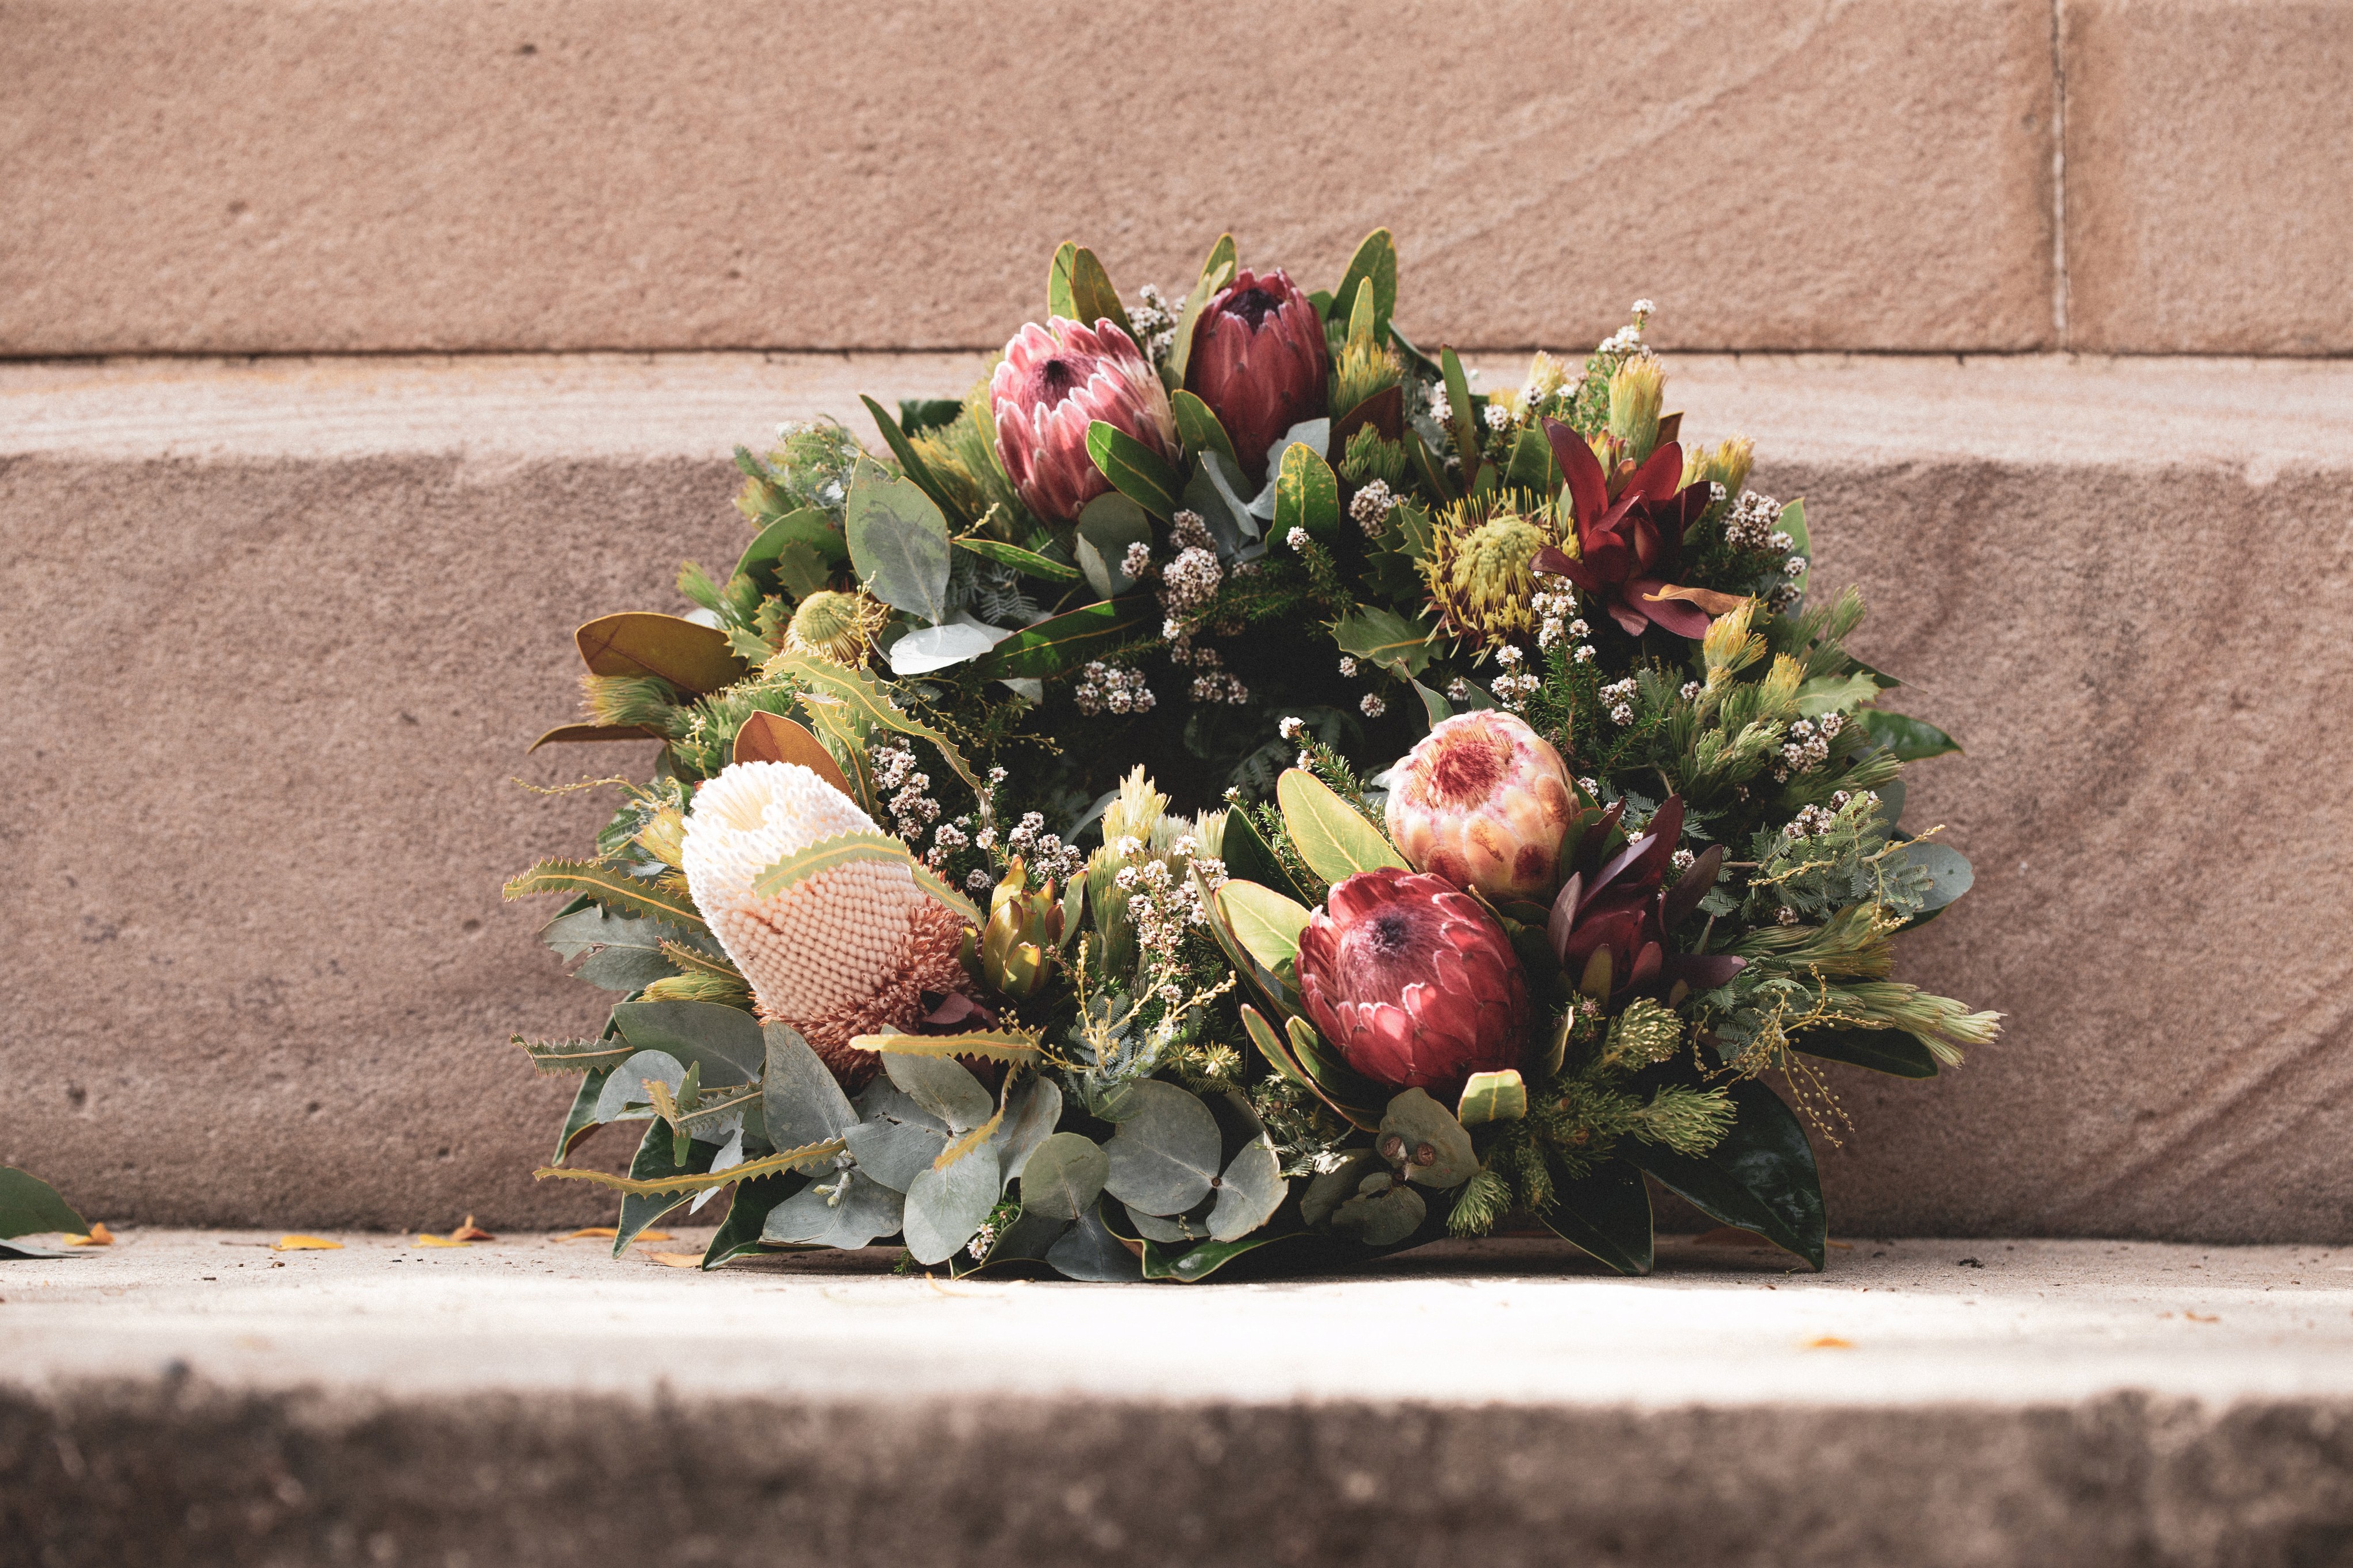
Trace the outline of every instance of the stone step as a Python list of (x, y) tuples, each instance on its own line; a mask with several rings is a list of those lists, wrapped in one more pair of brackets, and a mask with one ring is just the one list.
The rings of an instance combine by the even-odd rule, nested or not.
[[(854, 398), (953, 392), (978, 373), (977, 356), (685, 355), (0, 364), (0, 739), (20, 794), (8, 830), (6, 1053), (16, 1096), (0, 1123), (0, 1160), (46, 1173), (91, 1217), (158, 1223), (445, 1227), (470, 1210), (493, 1226), (582, 1224), (603, 1216), (594, 1197), (530, 1182), (570, 1087), (532, 1078), (506, 1037), (594, 1029), (601, 1012), (533, 940), (540, 910), (500, 905), (502, 878), (591, 835), (596, 804), (522, 791), (643, 763), (626, 749), (522, 751), (575, 708), (572, 627), (607, 609), (672, 607), (675, 562), (731, 560), (744, 542), (726, 450), (792, 416), (860, 417)], [(1905, 942), (1907, 976), (2011, 1016), (2004, 1040), (1933, 1085), (1829, 1069), (1854, 1128), (1821, 1152), (1835, 1234), (2124, 1236), (2211, 1241), (2352, 1240), (2352, 955), (2337, 891), (2348, 877), (2353, 596), (2353, 365), (2326, 363), (1989, 358), (1683, 356), (1669, 375), (1693, 436), (1756, 435), (1761, 489), (1810, 499), (1822, 579), (1860, 583), (1875, 609), (1858, 648), (1912, 682), (1902, 706), (1960, 737), (1968, 752), (1918, 772), (1906, 819), (1944, 825), (1978, 868), (1969, 903)]]
[(1095, 246), (1124, 286), (1187, 281), (1221, 226), (1240, 236), (1244, 260), (1331, 283), (1366, 231), (1396, 227), (1413, 330), (1459, 343), (1593, 342), (1638, 295), (1663, 302), (1658, 342), (1681, 348), (2342, 353), (2353, 349), (2353, 293), (2343, 281), (2353, 213), (2339, 170), (2353, 154), (2353, 12), (2325, 0), (1592, 0), (1567, 24), (1542, 0), (1440, 9), (1388, 0), (1279, 22), (1239, 0), (1188, 5), (1182, 16), (977, 0), (945, 12), (727, 0), (514, 0), (502, 4), (7, 0), (0, 8), (0, 139), (11, 175), (0, 187), (0, 353), (994, 346), (1039, 302), (1051, 248), (1072, 237)]
[(1602, 1279), (1556, 1243), (1446, 1244), (1356, 1277), (1157, 1289), (891, 1276), (888, 1252), (767, 1259), (705, 1276), (583, 1241), (522, 1236), (451, 1250), (351, 1234), (340, 1252), (271, 1252), (267, 1232), (130, 1231), (106, 1253), (0, 1268), (0, 1561), (57, 1568), (120, 1564), (746, 1564), (1394, 1563), (2023, 1565), (2297, 1564), (2337, 1561), (2353, 1531), (2353, 1251), (2024, 1240), (1858, 1240), (1819, 1276), (1789, 1273), (1780, 1254), (1670, 1242), (1651, 1279)]

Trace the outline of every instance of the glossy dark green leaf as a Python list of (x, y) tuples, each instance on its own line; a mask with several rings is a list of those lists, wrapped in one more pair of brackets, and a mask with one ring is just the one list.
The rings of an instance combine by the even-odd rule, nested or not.
[[(1823, 1266), (1827, 1226), (1817, 1166), (1801, 1123), (1773, 1091), (1758, 1080), (1736, 1079), (1728, 1088), (1738, 1116), (1724, 1141), (1704, 1156), (1695, 1158), (1629, 1139), (1621, 1147), (1623, 1156), (1718, 1222), (1755, 1233), (1806, 1260), (1818, 1272)], [(1656, 1081), (1673, 1081), (1672, 1074), (1654, 1074)]]
[(708, 1271), (735, 1258), (759, 1253), (763, 1227), (770, 1211), (806, 1187), (811, 1178), (799, 1172), (784, 1171), (736, 1184), (725, 1220), (707, 1247), (701, 1267)]
[(1556, 1205), (1542, 1217), (1547, 1227), (1607, 1267), (1621, 1274), (1637, 1277), (1649, 1275), (1653, 1264), (1653, 1219), (1648, 1191), (1640, 1170), (1623, 1161), (1610, 1161), (1580, 1179), (1557, 1185)]
[(1181, 1249), (1145, 1240), (1142, 1277), (1147, 1279), (1169, 1279), (1183, 1283), (1194, 1283), (1205, 1279), (1236, 1258), (1259, 1248), (1293, 1238), (1293, 1235), (1256, 1235), (1228, 1242), (1204, 1241)]
[(1855, 715), (1870, 733), (1898, 758), (1909, 762), (1962, 751), (1961, 746), (1944, 731), (1919, 720), (1874, 709), (1864, 709)]
[(1323, 900), (1324, 888), (1304, 888), (1293, 879), (1261, 834), (1255, 822), (1244, 811), (1233, 810), (1227, 813), (1221, 855), (1229, 878), (1259, 883), (1312, 906)]
[(927, 399), (900, 399), (899, 404), (899, 422), (903, 431), (911, 437), (924, 430), (944, 427), (953, 424), (962, 414), (964, 405), (961, 400), (953, 398), (931, 398)]
[(1831, 1028), (1805, 1030), (1789, 1037), (1789, 1046), (1797, 1051), (1907, 1079), (1928, 1079), (1938, 1075), (1937, 1062), (1928, 1047), (1915, 1036), (1903, 1030), (1884, 1029)]
[(1377, 337), (1394, 315), (1398, 290), (1398, 259), (1391, 231), (1382, 227), (1370, 233), (1358, 246), (1341, 281), (1331, 296), (1334, 310), (1353, 313), (1358, 287), (1370, 286)]
[(600, 1124), (596, 1114), (596, 1106), (615, 1068), (593, 1068), (585, 1075), (559, 1136), (559, 1143), (552, 1163), (561, 1164), (571, 1150)]
[(1180, 477), (1158, 452), (1115, 426), (1098, 420), (1090, 425), (1086, 439), (1090, 458), (1113, 486), (1153, 516), (1166, 522), (1178, 509), (1183, 484)]
[(1050, 581), (1076, 581), (1082, 574), (1076, 567), (1035, 552), (997, 541), (968, 536), (958, 536), (952, 542), (958, 548), (1039, 578)]
[(1163, 615), (1148, 595), (1137, 595), (1125, 599), (1104, 601), (1048, 619), (1007, 638), (970, 666), (976, 674), (986, 679), (1055, 677), (1155, 631)]
[(0, 1239), (49, 1232), (87, 1233), (90, 1226), (48, 1184), (16, 1167), (0, 1165)]

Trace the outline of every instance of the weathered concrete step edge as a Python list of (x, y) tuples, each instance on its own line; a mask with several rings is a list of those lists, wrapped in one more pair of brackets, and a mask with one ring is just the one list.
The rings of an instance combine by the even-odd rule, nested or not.
[(169, 1380), (83, 1384), (51, 1401), (0, 1389), (0, 1563), (16, 1568), (123, 1564), (454, 1563), (586, 1568), (654, 1562), (904, 1568), (911, 1564), (1474, 1563), (1506, 1568), (1594, 1560), (1630, 1565), (1874, 1564), (2267, 1565), (2334, 1562), (2353, 1535), (2353, 1401), (2251, 1401), (2222, 1408), (2127, 1394), (2067, 1405), (1629, 1410), (1335, 1403), (1289, 1406), (986, 1400), (835, 1403), (691, 1398), (644, 1404), (569, 1394), (367, 1401), (320, 1393), (252, 1396)]

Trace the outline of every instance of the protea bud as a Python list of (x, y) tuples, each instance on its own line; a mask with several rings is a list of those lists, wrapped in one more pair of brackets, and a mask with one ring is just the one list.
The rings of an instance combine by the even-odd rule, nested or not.
[(980, 977), (996, 992), (1013, 1000), (1026, 999), (1040, 989), (1050, 976), (1050, 959), (1059, 946), (1063, 928), (1064, 913), (1050, 879), (1032, 891), (1022, 861), (1016, 857), (992, 896), (991, 913), (978, 939), (974, 956)]
[(1525, 980), (1504, 931), (1476, 901), (1437, 877), (1386, 868), (1353, 875), (1332, 888), (1326, 907), (1313, 913), (1300, 938), (1296, 973), (1309, 1017), (1357, 1072), (1381, 1084), (1427, 1089), (1449, 1103), (1471, 1073), (1519, 1067), (1529, 1011)]
[(1217, 414), (1251, 481), (1263, 480), (1270, 447), (1293, 425), (1325, 414), (1329, 360), (1324, 327), (1312, 304), (1279, 268), (1262, 275), (1241, 270), (1228, 288), (1212, 296), (1195, 324), (1185, 384)]
[(1442, 720), (1405, 758), (1394, 773), (1385, 816), (1389, 837), (1412, 865), (1459, 888), (1475, 888), (1492, 899), (1544, 900), (1557, 885), (1560, 845), (1577, 809), (1567, 770), (1556, 749), (1523, 720), (1498, 710), (1479, 710)]
[(1171, 405), (1158, 374), (1125, 332), (1107, 320), (1088, 327), (1056, 316), (1044, 325), (1027, 323), (1008, 343), (990, 382), (997, 454), (1020, 499), (1044, 521), (1069, 525), (1089, 500), (1112, 488), (1089, 454), (1086, 440), (1089, 426), (1098, 420), (1113, 425), (1173, 461), (1178, 450)]
[(923, 1012), (923, 993), (956, 993), (969, 984), (958, 957), (964, 923), (919, 889), (904, 863), (864, 859), (818, 872), (774, 896), (757, 895), (752, 885), (761, 871), (825, 838), (877, 829), (858, 805), (807, 767), (782, 762), (733, 763), (697, 789), (686, 825), (681, 859), (694, 904), (754, 993), (760, 1016), (792, 1025), (853, 1093), (871, 1079), (880, 1058), (847, 1045), (857, 1035), (908, 1028)]

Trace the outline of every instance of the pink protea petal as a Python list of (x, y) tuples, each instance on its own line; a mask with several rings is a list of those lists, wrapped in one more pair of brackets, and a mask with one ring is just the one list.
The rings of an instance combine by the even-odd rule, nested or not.
[(1050, 522), (1070, 523), (1089, 500), (1111, 489), (1085, 447), (1089, 425), (1108, 422), (1172, 459), (1177, 451), (1172, 408), (1155, 371), (1125, 333), (1107, 321), (1088, 326), (1055, 317), (1043, 325), (1029, 322), (1010, 340), (991, 380), (992, 410), (999, 458), (1025, 504)]
[(1390, 837), (1413, 865), (1463, 887), (1475, 887), (1493, 899), (1541, 901), (1549, 896), (1557, 879), (1560, 844), (1576, 808), (1566, 768), (1556, 750), (1522, 720), (1506, 712), (1482, 710), (1443, 720), (1412, 751), (1397, 771), (1385, 815)]

